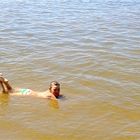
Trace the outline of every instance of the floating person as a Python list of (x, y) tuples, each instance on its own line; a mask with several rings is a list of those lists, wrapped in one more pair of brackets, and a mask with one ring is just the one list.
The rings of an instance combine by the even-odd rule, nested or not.
[(32, 89), (24, 88), (14, 88), (10, 85), (8, 80), (2, 76), (1, 72), (0, 74), (0, 84), (2, 88), (2, 92), (5, 93), (12, 95), (16, 95), (27, 96), (33, 96), (37, 97), (50, 99), (54, 100), (58, 100), (56, 99), (62, 96), (61, 94), (60, 96), (60, 84), (56, 81), (52, 81), (50, 84), (49, 89), (43, 92), (39, 92), (31, 90)]

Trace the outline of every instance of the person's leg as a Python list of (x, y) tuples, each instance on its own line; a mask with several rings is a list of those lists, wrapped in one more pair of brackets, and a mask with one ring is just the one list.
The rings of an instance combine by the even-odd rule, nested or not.
[(4, 79), (4, 83), (6, 86), (8, 90), (12, 90), (13, 89), (11, 85), (10, 85), (8, 80), (5, 78)]
[(6, 93), (8, 93), (8, 90), (5, 85), (1, 80), (0, 78), (0, 83), (3, 91), (1, 92)]
[(12, 86), (11, 86), (6, 78), (5, 79), (1, 73), (0, 74), (0, 79), (1, 85), (5, 92), (6, 91), (11, 92), (13, 90)]

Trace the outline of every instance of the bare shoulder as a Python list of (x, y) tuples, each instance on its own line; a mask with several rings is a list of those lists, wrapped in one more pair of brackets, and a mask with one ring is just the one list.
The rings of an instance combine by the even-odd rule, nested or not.
[(45, 93), (47, 99), (48, 98), (52, 98), (53, 95), (48, 89)]
[(49, 98), (51, 95), (49, 91), (44, 91), (46, 92), (34, 92), (37, 94), (34, 94), (38, 97), (43, 98)]

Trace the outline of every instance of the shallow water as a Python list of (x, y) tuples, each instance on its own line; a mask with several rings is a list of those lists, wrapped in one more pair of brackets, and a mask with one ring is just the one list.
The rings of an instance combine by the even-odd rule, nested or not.
[(0, 4), (0, 70), (10, 81), (13, 86), (18, 87), (25, 87), (40, 91), (47, 90), (50, 81), (57, 80), (61, 83), (61, 93), (65, 95), (65, 98), (59, 100), (59, 109), (55, 103), (42, 99), (31, 97), (17, 97), (4, 95), (0, 94), (0, 139), (7, 140), (58, 140), (136, 140), (140, 140), (140, 48), (140, 4), (139, 0), (85, 0), (74, 1), (66, 0), (62, 1), (56, 0), (42, 0), (38, 1), (32, 0), (2, 0)]

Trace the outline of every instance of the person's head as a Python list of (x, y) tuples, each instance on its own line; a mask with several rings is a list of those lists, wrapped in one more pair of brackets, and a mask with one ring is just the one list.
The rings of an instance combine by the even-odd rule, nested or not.
[(50, 84), (50, 85), (49, 89), (52, 94), (57, 98), (59, 97), (60, 93), (60, 84), (56, 81), (52, 81)]

